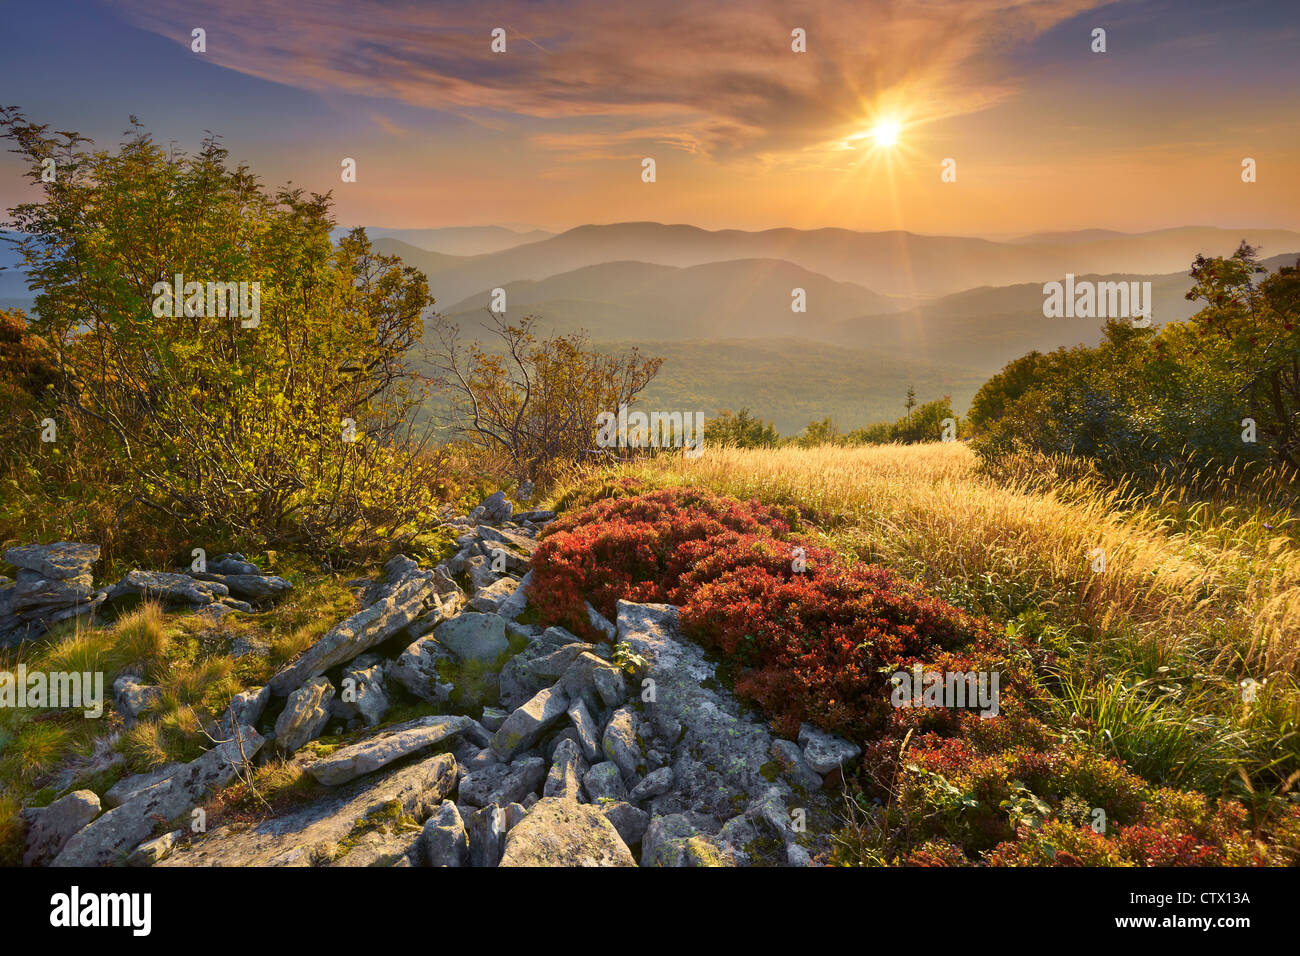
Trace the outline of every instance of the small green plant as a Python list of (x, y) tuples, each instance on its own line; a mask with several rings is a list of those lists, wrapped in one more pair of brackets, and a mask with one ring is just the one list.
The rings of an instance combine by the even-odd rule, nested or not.
[(648, 666), (647, 661), (633, 651), (629, 644), (625, 642), (620, 642), (614, 645), (611, 656), (611, 661), (627, 674), (634, 676), (644, 671)]

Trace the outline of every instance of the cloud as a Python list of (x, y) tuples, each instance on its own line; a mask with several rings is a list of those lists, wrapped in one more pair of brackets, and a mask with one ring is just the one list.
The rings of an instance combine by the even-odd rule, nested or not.
[[(981, 110), (1018, 90), (1013, 54), (1020, 45), (1098, 2), (1091, 0), (961, 0), (953, 2), (753, 0), (742, 4), (671, 0), (632, 5), (598, 0), (395, 2), (363, 4), (348, 0), (118, 0), (113, 4), (133, 24), (188, 45), (194, 25), (207, 29), (207, 56), (222, 67), (322, 94), (372, 97), (475, 118), (489, 127), (514, 117), (529, 119), (530, 142), (573, 159), (632, 155), (638, 145), (659, 144), (725, 161), (824, 150), (830, 158), (837, 145), (881, 110), (904, 113), (915, 123)], [(507, 53), (490, 52), (490, 33), (496, 26), (507, 29)], [(794, 27), (806, 30), (808, 53), (796, 54), (789, 48)]]

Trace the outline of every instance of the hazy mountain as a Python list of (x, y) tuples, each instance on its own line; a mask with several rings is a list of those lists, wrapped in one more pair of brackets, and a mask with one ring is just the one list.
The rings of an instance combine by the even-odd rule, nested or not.
[(1139, 234), (1040, 242), (997, 242), (973, 238), (918, 235), (904, 232), (863, 233), (840, 229), (741, 231), (708, 231), (691, 226), (648, 223), (581, 226), (544, 240), (485, 255), (460, 257), (431, 254), (389, 237), (377, 240), (377, 248), (399, 254), (428, 273), (433, 293), (441, 303), (457, 303), (473, 295), (520, 280), (538, 280), (603, 262), (634, 261), (684, 267), (737, 259), (781, 259), (840, 282), (852, 282), (881, 294), (894, 296), (941, 295), (975, 287), (1047, 281), (1067, 274), (1167, 274), (1187, 269), (1196, 254), (1228, 255), (1244, 237), (1268, 254), (1300, 247), (1300, 233), (1278, 230), (1190, 227)]
[[(911, 304), (879, 295), (856, 284), (837, 282), (782, 260), (761, 259), (728, 261), (683, 268), (635, 262), (614, 262), (591, 266), (536, 281), (524, 280), (505, 284), (507, 313), (512, 315), (539, 314), (547, 326), (567, 331), (582, 328), (602, 338), (651, 338), (662, 339), (712, 337), (754, 338), (772, 336), (824, 337), (835, 322), (863, 314), (895, 311)], [(441, 311), (468, 328), (490, 304), (491, 294), (484, 291)], [(808, 313), (792, 312), (792, 289), (804, 289)]]
[[(379, 227), (365, 227), (370, 239), (389, 238), (403, 242), (425, 251), (458, 256), (471, 256), (487, 254), (550, 238), (554, 233), (536, 229), (522, 231), (499, 226), (478, 226), (474, 227), (453, 227), (426, 229), (391, 229)], [(348, 228), (340, 227), (331, 232), (334, 239), (348, 232)]]

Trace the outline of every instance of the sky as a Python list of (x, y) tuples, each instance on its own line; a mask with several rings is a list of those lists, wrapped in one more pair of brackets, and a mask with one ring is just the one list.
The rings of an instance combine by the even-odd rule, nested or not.
[[(789, 0), (617, 2), (610, 0), (87, 0), (0, 1), (0, 102), (111, 148), (135, 114), (158, 139), (193, 150), (210, 129), (266, 182), (332, 192), (339, 223), (404, 228), (497, 224), (558, 230), (587, 223), (650, 220), (720, 228), (827, 227), (995, 237), (1090, 228), (1142, 231), (1186, 225), (1300, 228), (1300, 4), (1292, 0), (1158, 0), (1101, 4), (1078, 0)], [(0, 157), (0, 207), (31, 198), (16, 156)], [(356, 182), (341, 182), (342, 159), (356, 160)], [(1255, 159), (1257, 182), (1242, 183), (1242, 160)], [(1105, 29), (1106, 52), (1092, 52), (1096, 29)], [(205, 30), (205, 51), (192, 50), (194, 28)], [(643, 182), (644, 159), (655, 160), (655, 182)], [(505, 52), (491, 49), (496, 29), (504, 30)], [(794, 30), (803, 30), (805, 52), (795, 52)], [(945, 159), (956, 181), (942, 180)]]

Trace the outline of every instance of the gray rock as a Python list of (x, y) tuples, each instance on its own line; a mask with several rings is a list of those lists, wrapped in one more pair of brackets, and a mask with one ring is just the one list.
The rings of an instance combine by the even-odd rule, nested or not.
[(822, 775), (813, 770), (807, 763), (797, 744), (792, 741), (778, 738), (773, 740), (770, 752), (772, 757), (781, 767), (783, 772), (789, 780), (801, 787), (814, 790), (820, 788), (823, 782)]
[(507, 620), (513, 620), (522, 615), (527, 606), (527, 595), (533, 580), (533, 573), (531, 568), (516, 585), (511, 593), (496, 609), (497, 614)]
[(822, 731), (807, 722), (801, 726), (798, 736), (799, 743), (803, 748), (803, 757), (810, 767), (819, 774), (827, 774), (848, 764), (862, 754), (861, 748), (852, 742), (833, 734)]
[(716, 838), (700, 833), (683, 814), (673, 815), (653, 817), (643, 837), (642, 844), (641, 865), (663, 867), (723, 867), (736, 865), (728, 846)]
[(101, 812), (100, 798), (91, 790), (78, 790), (42, 808), (23, 810), (22, 815), (27, 822), (26, 849), (23, 858), (23, 866), (44, 865), (56, 857), (74, 835), (88, 824)]
[(633, 780), (639, 773), (639, 769), (643, 761), (643, 756), (638, 742), (631, 708), (625, 707), (615, 711), (605, 729), (602, 745), (603, 753), (607, 759), (617, 765), (626, 780)]
[(262, 571), (257, 565), (248, 561), (242, 554), (234, 553), (227, 553), (208, 560), (206, 566), (207, 571), (212, 573), (234, 575), (261, 575)]
[(116, 600), (127, 595), (137, 595), (173, 604), (184, 604), (197, 607), (220, 601), (229, 595), (229, 589), (222, 583), (198, 580), (188, 575), (169, 572), (146, 571), (137, 569), (130, 572), (109, 590), (109, 599)]
[(582, 781), (589, 769), (588, 765), (582, 754), (580, 746), (573, 739), (564, 739), (557, 747), (552, 758), (552, 764), (543, 789), (543, 797), (548, 798), (552, 797), (581, 802), (584, 798)]
[[(337, 786), (384, 767), (395, 761), (445, 740), (462, 731), (469, 724), (469, 718), (461, 716), (429, 716), (394, 725), (378, 734), (355, 744), (340, 748), (326, 757), (306, 765), (305, 770), (319, 782), (328, 786)], [(444, 755), (450, 760), (452, 774), (455, 775), (455, 760), (449, 755)]]
[(178, 829), (142, 843), (129, 855), (127, 862), (128, 866), (144, 867), (153, 866), (169, 855), (185, 831)]
[(502, 806), (522, 801), (528, 794), (537, 790), (546, 775), (546, 763), (541, 757), (525, 757), (508, 764), (502, 763), (490, 764), (467, 775), (460, 783), (459, 796), (463, 803), (480, 806), (495, 804)]
[(584, 786), (590, 801), (594, 803), (606, 800), (613, 801), (624, 801), (627, 797), (627, 790), (619, 767), (611, 761), (605, 761), (592, 766), (584, 778)]
[(484, 707), (480, 719), (480, 723), (490, 731), (494, 732), (499, 729), (502, 724), (508, 716), (507, 712), (498, 708), (490, 707)]
[(466, 612), (439, 625), (434, 632), (434, 636), (441, 646), (449, 650), (461, 660), (476, 660), (492, 664), (509, 646), (504, 619), (495, 614), (488, 613)]
[(641, 842), (649, 825), (650, 814), (626, 802), (610, 802), (599, 805), (601, 810), (609, 821), (613, 824), (626, 845), (632, 847)]
[(440, 665), (454, 662), (456, 658), (434, 638), (426, 637), (413, 642), (393, 661), (388, 665), (388, 674), (391, 679), (416, 696), (433, 703), (443, 703), (448, 702), (453, 685), (441, 680), (438, 671)]
[(512, 551), (522, 553), (525, 563), (539, 546), (539, 542), (529, 536), (507, 529), (499, 529), (484, 525), (479, 525), (476, 530), (479, 537), (488, 547), (490, 554), (492, 550), (499, 548), (508, 552)]
[(605, 636), (607, 640), (614, 641), (618, 635), (614, 624), (606, 618), (593, 606), (588, 602), (584, 602), (589, 622), (595, 629)]
[(594, 712), (603, 706), (612, 707), (620, 705), (626, 698), (625, 685), (622, 672), (611, 663), (588, 651), (577, 655), (556, 684), (570, 700), (583, 699)]
[(629, 795), (629, 800), (634, 803), (640, 803), (665, 793), (672, 789), (673, 781), (673, 772), (671, 767), (663, 767), (650, 773), (639, 782), (632, 790)]
[(516, 754), (533, 746), (542, 732), (560, 720), (567, 712), (568, 702), (564, 695), (553, 688), (548, 688), (540, 691), (510, 715), (494, 735), (491, 748), (505, 761)]
[(558, 798), (543, 798), (535, 804), (523, 819), (509, 831), (500, 865), (514, 867), (560, 866), (571, 867), (610, 866), (635, 866), (636, 862), (612, 822), (596, 807)]
[(118, 861), (152, 835), (158, 821), (170, 821), (188, 813), (213, 789), (225, 785), (239, 772), (248, 772), (248, 760), (262, 747), (263, 739), (252, 727), (242, 727), (236, 739), (221, 744), (181, 768), (164, 783), (146, 790), (121, 805), (102, 814), (72, 837), (53, 862), (53, 866), (99, 866)]
[(384, 664), (375, 663), (365, 667), (351, 666), (344, 669), (339, 697), (332, 702), (331, 712), (346, 721), (361, 718), (369, 728), (378, 725), (390, 707), (384, 674)]
[(281, 695), (334, 667), (346, 663), (375, 645), (394, 635), (422, 613), (433, 593), (431, 572), (417, 570), (404, 579), (389, 596), (336, 625), (294, 662), (275, 675), (269, 683), (274, 694)]
[(126, 718), (129, 726), (142, 714), (158, 706), (162, 698), (162, 691), (160, 687), (142, 684), (136, 675), (124, 674), (116, 679), (113, 684), (114, 702), (115, 709)]
[(253, 726), (259, 721), (271, 697), (270, 688), (265, 686), (245, 690), (233, 696), (218, 725), (218, 735), (223, 739), (232, 735), (234, 728), (242, 725)]
[(470, 864), (475, 867), (495, 867), (500, 863), (507, 832), (506, 817), (504, 812), (499, 806), (491, 805), (477, 810), (470, 819), (469, 830)]
[(471, 519), (493, 524), (499, 524), (509, 520), (513, 511), (513, 505), (502, 491), (497, 491), (485, 498), (470, 514)]
[(107, 790), (104, 796), (104, 804), (110, 808), (117, 807), (127, 802), (134, 797), (166, 781), (185, 765), (176, 761), (140, 774), (124, 777)]
[(288, 702), (275, 722), (275, 748), (285, 755), (294, 753), (305, 744), (319, 736), (330, 718), (330, 701), (335, 697), (335, 689), (327, 678), (318, 677), (309, 681), (296, 691), (289, 695)]
[(489, 613), (497, 613), (500, 608), (514, 593), (518, 586), (518, 582), (514, 578), (504, 577), (478, 591), (469, 603), (470, 610), (474, 612)]
[(65, 580), (89, 573), (91, 565), (99, 559), (100, 549), (99, 545), (69, 542), (58, 542), (46, 545), (38, 544), (8, 548), (4, 553), (4, 561), (16, 567), (33, 571), (45, 578), (56, 580)]
[(470, 850), (468, 834), (463, 820), (454, 802), (444, 801), (425, 823), (419, 839), (420, 856), (425, 865), (436, 867), (467, 867), (470, 861)]
[(581, 748), (583, 756), (588, 762), (600, 760), (602, 753), (602, 735), (599, 727), (585, 703), (580, 699), (570, 704), (567, 712), (575, 732), (575, 737)]
[(391, 820), (394, 809), (422, 824), (447, 795), (455, 781), (454, 760), (449, 754), (441, 754), (394, 769), (390, 768), (339, 787), (312, 802), (283, 811), (251, 825), (241, 823), (216, 827), (205, 835), (193, 837), (189, 848), (162, 861), (159, 866), (305, 866), (337, 858), (342, 852), (339, 844), (354, 833), (359, 822), (380, 816)]
[(265, 604), (273, 601), (292, 589), (291, 583), (282, 577), (257, 574), (217, 574), (210, 571), (205, 573), (192, 572), (191, 576), (199, 580), (224, 584), (230, 593), (256, 604)]

